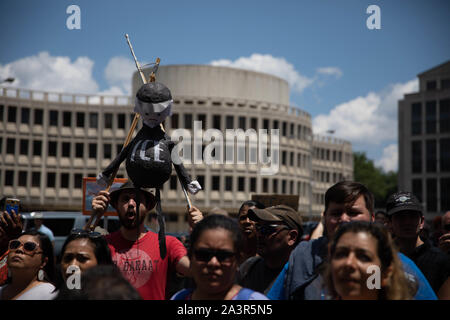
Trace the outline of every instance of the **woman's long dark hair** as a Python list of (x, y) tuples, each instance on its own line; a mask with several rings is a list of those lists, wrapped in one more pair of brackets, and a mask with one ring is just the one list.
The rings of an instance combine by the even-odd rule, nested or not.
[(48, 260), (46, 264), (43, 269), (45, 273), (44, 279), (53, 284), (55, 284), (55, 280), (56, 274), (55, 264), (54, 251), (52, 243), (48, 236), (34, 229), (21, 233), (20, 237), (26, 235), (36, 237), (39, 241), (39, 245), (43, 252), (42, 255), (42, 259), (47, 258)]
[(87, 232), (79, 234), (78, 233), (70, 234), (66, 239), (62, 247), (59, 261), (61, 260), (67, 247), (70, 242), (80, 239), (87, 239), (92, 245), (94, 249), (94, 252), (98, 265), (109, 265), (113, 264), (111, 253), (105, 238), (103, 236), (93, 237)]
[(243, 237), (238, 224), (235, 220), (229, 217), (223, 215), (213, 214), (207, 216), (194, 226), (193, 230), (190, 236), (190, 241), (189, 256), (192, 257), (193, 249), (195, 244), (199, 238), (202, 233), (207, 230), (222, 228), (230, 232), (232, 237), (235, 253), (238, 258), (242, 249), (243, 243)]

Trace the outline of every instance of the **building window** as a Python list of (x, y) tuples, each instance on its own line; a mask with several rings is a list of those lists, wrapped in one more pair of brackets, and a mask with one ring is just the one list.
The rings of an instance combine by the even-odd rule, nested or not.
[(171, 128), (174, 129), (175, 129), (179, 128), (179, 124), (178, 121), (179, 117), (178, 113), (173, 113), (171, 117)]
[(89, 146), (89, 158), (97, 158), (97, 145), (92, 143), (90, 143)]
[(443, 133), (450, 132), (450, 99), (446, 99), (444, 100), (440, 100), (440, 132)]
[(412, 172), (415, 173), (421, 173), (422, 169), (422, 142), (420, 141), (413, 141), (412, 144)]
[(287, 123), (283, 121), (282, 124), (282, 136), (286, 137), (287, 135)]
[(0, 122), (3, 122), (4, 118), (4, 105), (0, 105)]
[(82, 178), (82, 174), (74, 174), (74, 188), (77, 189), (81, 189), (82, 187), (82, 183), (83, 179)]
[(412, 193), (417, 197), (420, 202), (422, 202), (423, 197), (422, 194), (422, 180), (420, 179), (413, 179), (412, 182)]
[(98, 127), (98, 113), (89, 113), (89, 128), (92, 128), (97, 129)]
[(56, 182), (56, 174), (53, 172), (48, 172), (47, 175), (47, 187), (50, 188), (55, 188)]
[(105, 159), (110, 159), (112, 155), (112, 145), (110, 144), (104, 144), (103, 149), (104, 152), (103, 157)]
[(34, 124), (37, 125), (42, 125), (43, 123), (43, 110), (41, 109), (35, 109), (34, 112)]
[(57, 153), (57, 142), (55, 141), (49, 141), (48, 144), (48, 155), (54, 157), (56, 157)]
[(83, 158), (84, 152), (84, 144), (82, 143), (76, 143), (75, 148), (76, 153), (75, 156), (77, 158)]
[(441, 82), (441, 90), (448, 89), (450, 88), (450, 78), (445, 78), (447, 79), (442, 79)]
[(125, 114), (121, 114), (123, 113), (117, 115), (118, 127), (120, 129), (125, 129)]
[(77, 112), (76, 115), (76, 126), (80, 128), (84, 128), (85, 124), (85, 114), (80, 112)]
[(274, 179), (272, 183), (274, 185), (272, 186), (273, 188), (272, 192), (274, 193), (278, 193), (278, 180), (276, 179)]
[(411, 114), (411, 125), (412, 135), (420, 135), (422, 130), (421, 129), (422, 114), (421, 103), (413, 103), (411, 109), (412, 113)]
[(233, 178), (230, 176), (226, 176), (225, 179), (225, 191), (232, 191), (233, 187)]
[(234, 129), (234, 117), (232, 116), (226, 116), (226, 129)]
[(70, 112), (67, 111), (63, 112), (63, 126), (66, 127), (71, 127), (72, 125), (72, 113)]
[(297, 137), (298, 139), (302, 139), (302, 126), (300, 125), (298, 125), (297, 130)]
[(54, 110), (50, 110), (49, 113), (49, 125), (52, 126), (58, 126), (58, 111)]
[(437, 210), (437, 204), (438, 200), (437, 197), (437, 180), (433, 178), (434, 179), (427, 179), (426, 182), (426, 190), (427, 194), (426, 201), (427, 205), (426, 210), (428, 212), (436, 212)]
[(268, 193), (268, 188), (269, 182), (267, 178), (263, 178), (263, 193)]
[(184, 128), (187, 129), (192, 130), (193, 126), (193, 119), (192, 114), (184, 114)]
[(441, 178), (440, 180), (441, 194), (440, 192), (441, 206), (441, 212), (445, 212), (449, 210), (450, 210), (450, 196), (449, 198), (450, 190), (450, 178)]
[(123, 144), (117, 144), (116, 147), (116, 153), (118, 154), (122, 151), (123, 147)]
[(287, 163), (287, 153), (286, 151), (282, 151), (282, 165), (286, 165)]
[(273, 129), (279, 129), (279, 121), (278, 120), (274, 120), (273, 123)]
[(5, 180), (4, 182), (5, 186), (13, 186), (14, 182), (14, 171), (12, 170), (6, 170), (5, 173)]
[(198, 175), (197, 178), (198, 183), (199, 183), (202, 188), (202, 189), (206, 189), (205, 188), (204, 182), (205, 183), (204, 175)]
[(65, 189), (69, 188), (69, 174), (67, 173), (62, 173), (61, 176), (61, 188), (67, 188)]
[(440, 170), (443, 172), (449, 172), (450, 170), (450, 138), (446, 138), (444, 139), (440, 139)]
[(270, 129), (269, 126), (269, 120), (267, 119), (263, 119), (263, 129), (269, 130)]
[(42, 141), (36, 140), (37, 141), (33, 141), (33, 156), (41, 156), (42, 152)]
[(212, 176), (212, 190), (215, 191), (220, 191), (220, 176)]
[(239, 128), (245, 131), (246, 129), (246, 118), (244, 117), (239, 117), (238, 120), (238, 128)]
[(437, 145), (436, 140), (427, 140), (426, 143), (426, 168), (427, 172), (436, 172), (437, 166)]
[(68, 142), (63, 142), (62, 145), (62, 157), (66, 157), (69, 158), (70, 156), (70, 143)]
[(21, 112), (21, 123), (24, 124), (29, 124), (30, 118), (30, 108), (24, 107), (22, 107)]
[(430, 80), (432, 81), (427, 81), (426, 84), (426, 90), (429, 91), (436, 90), (437, 88), (437, 84), (436, 80)]
[(250, 128), (254, 129), (255, 130), (259, 129), (258, 128), (258, 119), (256, 118), (251, 118), (250, 121)]
[(105, 113), (104, 116), (104, 128), (107, 129), (112, 129), (113, 125), (113, 115), (110, 113)]
[(197, 116), (197, 120), (201, 122), (201, 127), (202, 129), (206, 129), (207, 128), (206, 123), (206, 115), (204, 114), (198, 114)]
[(436, 116), (436, 101), (428, 101), (426, 104), (426, 133), (428, 134), (432, 134), (436, 133), (436, 125), (437, 121)]
[(15, 154), (15, 139), (13, 138), (7, 138), (6, 143), (6, 153), (9, 154)]
[(286, 180), (282, 180), (282, 194), (286, 194), (286, 190), (287, 192), (286, 188), (287, 184)]
[(220, 130), (221, 130), (221, 116), (219, 115), (213, 115), (213, 128)]
[(19, 171), (19, 177), (18, 186), (26, 187), (27, 185), (27, 171)]
[(256, 189), (256, 178), (252, 177), (251, 179), (250, 177), (250, 192), (254, 192), (258, 191)]
[(16, 123), (17, 107), (13, 106), (9, 106), (8, 109), (8, 122)]
[(40, 183), (41, 173), (39, 172), (32, 172), (32, 187), (40, 187)]
[(28, 155), (28, 151), (29, 141), (25, 139), (21, 139), (20, 142), (20, 154), (23, 155)]
[(170, 180), (170, 190), (177, 190), (177, 176), (173, 175), (171, 175)]

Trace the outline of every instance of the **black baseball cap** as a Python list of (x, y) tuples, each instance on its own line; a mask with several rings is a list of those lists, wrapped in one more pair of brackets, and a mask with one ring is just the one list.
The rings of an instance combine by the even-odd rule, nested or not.
[(271, 222), (283, 222), (287, 225), (292, 229), (297, 229), (301, 234), (302, 230), (302, 220), (300, 214), (292, 208), (288, 206), (284, 205), (278, 205), (263, 209), (253, 208), (248, 210), (249, 215), (250, 219), (252, 216), (264, 221)]
[[(131, 189), (134, 190), (136, 189), (131, 180), (129, 180), (123, 184), (117, 189), (113, 191), (110, 194), (111, 204), (115, 209), (116, 207), (117, 201), (120, 194), (123, 190)], [(139, 189), (146, 197), (149, 202), (150, 200), (149, 210), (152, 209), (155, 205), (156, 201), (155, 200), (155, 196), (150, 192), (148, 188), (139, 188)]]
[(403, 211), (416, 211), (423, 215), (423, 209), (421, 204), (415, 195), (410, 192), (405, 192), (401, 191), (393, 194), (388, 198), (386, 206), (387, 215), (390, 216), (398, 212)]

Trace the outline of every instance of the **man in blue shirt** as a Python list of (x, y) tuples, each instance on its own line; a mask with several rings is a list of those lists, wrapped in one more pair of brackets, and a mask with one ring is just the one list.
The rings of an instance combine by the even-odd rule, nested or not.
[[(314, 240), (301, 242), (292, 252), (287, 263), (273, 285), (267, 296), (271, 299), (318, 300), (325, 298), (321, 273), (327, 254), (328, 239), (333, 237), (338, 227), (343, 223), (354, 221), (374, 221), (374, 198), (371, 192), (363, 185), (356, 182), (344, 181), (336, 184), (329, 188), (325, 195), (324, 228), (324, 236)], [(436, 296), (428, 282), (411, 260), (400, 254), (404, 269), (408, 278), (417, 289), (415, 298), (435, 300)]]

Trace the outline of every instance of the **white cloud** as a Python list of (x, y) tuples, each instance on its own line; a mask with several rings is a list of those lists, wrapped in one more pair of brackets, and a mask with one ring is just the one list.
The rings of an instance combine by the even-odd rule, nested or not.
[[(131, 85), (132, 75), (136, 68), (134, 62), (130, 59), (119, 56), (110, 59), (105, 69), (104, 74), (106, 80), (111, 87), (111, 92), (116, 92), (118, 87), (127, 94), (127, 95), (131, 93)], [(113, 90), (112, 88), (117, 88)]]
[(265, 55), (261, 54), (255, 53), (248, 57), (241, 57), (233, 61), (225, 59), (215, 60), (209, 63), (214, 66), (221, 66), (245, 69), (266, 73), (277, 76), (287, 81), (292, 89), (298, 93), (300, 93), (314, 82), (314, 79), (302, 75), (296, 70), (294, 66), (283, 58), (275, 57), (268, 54)]
[(374, 145), (378, 145), (384, 141), (397, 139), (397, 110), (398, 100), (402, 98), (404, 94), (417, 91), (419, 82), (415, 79), (404, 83), (394, 84), (389, 86), (385, 89), (378, 93), (370, 92), (365, 97), (361, 96), (336, 106), (327, 114), (323, 114), (316, 116), (313, 120), (314, 133), (323, 133), (329, 130), (335, 130), (336, 137), (347, 139), (354, 143), (361, 143)]
[(85, 93), (94, 93), (98, 91), (98, 83), (92, 78), (92, 73), (94, 62), (87, 57), (79, 57), (72, 62), (69, 57), (57, 56), (52, 56), (47, 52), (41, 52), (36, 55), (20, 59), (5, 65), (0, 65), (0, 78), (14, 77), (15, 81), (10, 86), (36, 90), (42, 90), (56, 92)]
[(398, 145), (396, 144), (391, 144), (389, 145), (383, 149), (383, 153), (381, 159), (375, 161), (376, 166), (381, 167), (383, 168), (385, 172), (393, 171), (397, 171), (398, 165)]
[[(404, 83), (398, 83), (390, 85), (379, 92), (370, 92), (365, 96), (360, 96), (336, 106), (327, 114), (323, 114), (316, 116), (313, 120), (313, 131), (317, 134), (324, 134), (328, 130), (335, 130), (334, 136), (340, 138), (345, 139), (350, 141), (354, 150), (370, 150), (372, 154), (377, 154), (380, 158), (374, 161), (386, 171), (397, 169), (398, 156), (396, 143), (398, 134), (398, 123), (397, 118), (398, 100), (402, 99), (405, 94), (418, 91), (418, 80), (414, 79)], [(380, 154), (380, 148), (384, 148), (381, 156)]]
[(343, 73), (339, 68), (335, 67), (321, 67), (323, 68), (318, 68), (317, 71), (318, 74), (329, 75), (333, 75), (337, 78), (339, 78), (341, 77)]
[[(60, 56), (52, 56), (46, 51), (27, 57), (17, 60), (5, 65), (0, 65), (0, 79), (11, 77), (15, 78), (14, 83), (1, 85), (34, 90), (80, 94), (107, 95), (129, 95), (131, 92), (131, 78), (135, 68), (134, 63), (129, 59), (122, 57), (114, 57), (110, 59), (104, 71), (105, 80), (111, 86), (101, 91), (97, 82), (93, 77), (93, 72), (94, 62), (87, 57), (79, 57), (73, 61), (68, 57)], [(92, 103), (99, 103), (100, 99), (96, 97), (91, 97), (89, 101)]]

